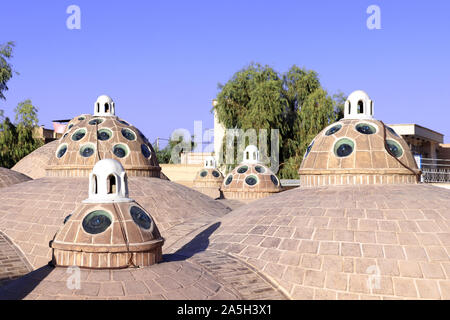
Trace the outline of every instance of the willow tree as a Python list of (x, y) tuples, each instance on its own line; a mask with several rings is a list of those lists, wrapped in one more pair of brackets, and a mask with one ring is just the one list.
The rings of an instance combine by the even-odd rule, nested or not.
[[(269, 131), (273, 129), (279, 129), (279, 159), (280, 167), (279, 176), (283, 178), (298, 178), (298, 167), (302, 159), (304, 150), (313, 137), (327, 125), (338, 118), (342, 95), (338, 95), (335, 99), (329, 96), (321, 86), (317, 73), (294, 65), (286, 73), (281, 74), (269, 66), (263, 66), (259, 64), (250, 64), (249, 66), (237, 72), (225, 85), (219, 84), (219, 91), (215, 108), (220, 122), (228, 129), (236, 128), (244, 130), (253, 129), (258, 133), (260, 128)], [(236, 154), (236, 161), (240, 160), (240, 155)], [(270, 140), (270, 134), (266, 139)], [(270, 146), (269, 140), (266, 145)]]
[(15, 43), (10, 41), (5, 44), (0, 45), (0, 99), (5, 100), (4, 92), (8, 90), (7, 82), (12, 78), (14, 72), (11, 65), (9, 61), (12, 57), (13, 48)]
[(19, 103), (15, 109), (15, 124), (11, 123), (10, 118), (5, 118), (0, 124), (0, 166), (3, 167), (10, 168), (21, 159), (39, 147), (43, 145), (43, 141), (34, 137), (34, 132), (38, 125), (38, 109), (32, 104), (31, 100), (26, 100)]

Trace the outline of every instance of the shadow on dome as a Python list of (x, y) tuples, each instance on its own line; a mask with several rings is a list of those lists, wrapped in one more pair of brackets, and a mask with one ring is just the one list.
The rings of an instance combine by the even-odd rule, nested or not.
[(217, 222), (212, 225), (198, 234), (189, 242), (176, 251), (175, 253), (171, 254), (163, 254), (163, 262), (181, 261), (186, 260), (199, 253), (205, 251), (209, 246), (210, 242), (209, 237), (218, 229), (221, 224), (220, 222)]

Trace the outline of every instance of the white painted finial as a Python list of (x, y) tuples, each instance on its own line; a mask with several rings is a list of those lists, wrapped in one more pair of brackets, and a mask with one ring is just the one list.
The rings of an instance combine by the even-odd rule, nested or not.
[(115, 104), (111, 98), (106, 95), (102, 95), (97, 98), (97, 99), (94, 106), (94, 115), (97, 116), (114, 116), (115, 114)]
[(374, 111), (373, 105), (373, 101), (369, 97), (367, 93), (361, 90), (357, 90), (350, 94), (345, 104), (344, 113), (344, 119), (373, 119)]
[(253, 145), (250, 145), (246, 147), (244, 151), (243, 163), (254, 164), (259, 162), (259, 152), (257, 147)]
[(204, 161), (204, 168), (208, 168), (215, 169), (216, 167), (216, 162), (215, 158), (211, 156), (207, 156)]
[(133, 201), (128, 198), (128, 188), (126, 172), (119, 161), (112, 159), (103, 159), (96, 163), (89, 177), (89, 198), (83, 201), (86, 203), (100, 203), (123, 202)]

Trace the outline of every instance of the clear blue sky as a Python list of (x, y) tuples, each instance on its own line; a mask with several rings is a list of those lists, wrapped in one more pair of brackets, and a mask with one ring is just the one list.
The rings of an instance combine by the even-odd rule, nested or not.
[[(294, 64), (318, 71), (323, 86), (331, 93), (340, 90), (347, 94), (357, 89), (365, 90), (375, 102), (375, 117), (389, 123), (417, 123), (445, 134), (446, 142), (450, 141), (450, 0), (411, 1), (389, 0), (331, 1), (265, 1), (235, 0), (217, 1), (116, 1), (48, 0), (34, 1), (16, 0), (2, 2), (0, 13), (0, 43), (12, 40), (17, 43), (12, 64), (20, 74), (10, 81), (5, 101), (0, 101), (0, 107), (11, 117), (18, 102), (29, 98), (38, 106), (41, 124), (51, 128), (51, 119), (69, 118), (82, 113), (92, 113), (94, 100), (101, 94), (109, 94), (116, 102), (116, 113), (139, 128), (152, 140), (158, 137), (168, 137), (174, 128), (186, 128), (193, 131), (193, 120), (203, 120), (205, 128), (212, 128), (211, 101), (217, 94), (217, 82), (224, 83), (237, 71), (253, 61), (268, 64), (283, 72)], [(81, 30), (67, 30), (66, 25), (66, 7), (76, 3), (81, 9)], [(368, 30), (366, 8), (374, 3), (381, 8), (381, 30)]]

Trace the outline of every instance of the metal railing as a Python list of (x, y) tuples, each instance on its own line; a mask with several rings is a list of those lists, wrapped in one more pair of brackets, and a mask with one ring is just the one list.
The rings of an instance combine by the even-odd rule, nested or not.
[(421, 168), (422, 172), (421, 181), (425, 183), (450, 183), (450, 159), (441, 159), (421, 158)]

